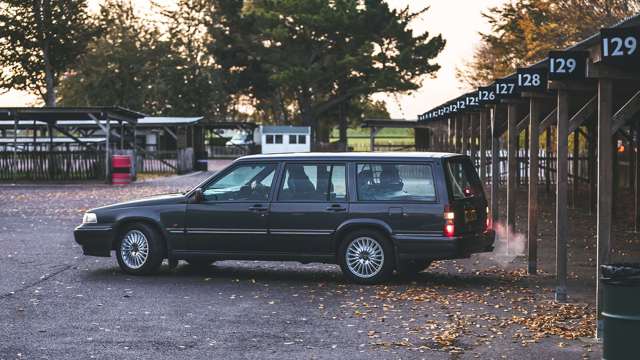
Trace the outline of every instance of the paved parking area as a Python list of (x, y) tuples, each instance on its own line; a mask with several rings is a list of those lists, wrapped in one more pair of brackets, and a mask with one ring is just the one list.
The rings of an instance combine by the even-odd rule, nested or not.
[(335, 265), (272, 262), (224, 261), (199, 270), (182, 263), (175, 271), (164, 267), (160, 275), (151, 277), (132, 277), (120, 272), (114, 259), (85, 257), (73, 240), (72, 231), (87, 208), (153, 194), (186, 190), (210, 174), (202, 173), (189, 176), (154, 180), (120, 189), (100, 184), (33, 186), (0, 186), (0, 319), (0, 359), (138, 359), (142, 358), (237, 359), (301, 358), (400, 359), (414, 358), (439, 359), (552, 359), (600, 358), (599, 347), (579, 338), (589, 336), (593, 321), (591, 305), (576, 303), (562, 306), (552, 303), (552, 276), (545, 274), (532, 278), (524, 276), (520, 261), (502, 267), (493, 255), (477, 256), (467, 260), (441, 262), (412, 279), (393, 279), (388, 285), (362, 286), (346, 283)]

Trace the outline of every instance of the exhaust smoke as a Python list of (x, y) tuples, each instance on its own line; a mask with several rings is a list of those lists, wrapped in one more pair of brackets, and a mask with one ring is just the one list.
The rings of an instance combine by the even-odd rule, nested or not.
[(516, 257), (524, 255), (524, 251), (527, 243), (526, 235), (516, 232), (513, 229), (502, 222), (494, 223), (494, 229), (496, 233), (495, 246), (493, 253), (490, 255), (491, 259), (498, 263), (500, 266), (505, 267), (511, 263)]

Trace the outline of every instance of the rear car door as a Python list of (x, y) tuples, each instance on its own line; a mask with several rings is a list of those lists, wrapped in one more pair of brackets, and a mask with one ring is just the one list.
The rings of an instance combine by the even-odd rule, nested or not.
[(443, 222), (443, 205), (439, 203), (438, 188), (434, 174), (436, 164), (431, 161), (417, 162), (403, 162), (373, 161), (356, 163), (355, 176), (357, 202), (351, 204), (351, 218), (365, 218), (379, 220), (390, 226), (394, 237), (411, 241), (423, 236), (438, 236), (442, 234)]
[(278, 252), (305, 255), (326, 255), (332, 252), (333, 237), (336, 229), (348, 217), (349, 207), (347, 199), (347, 187), (346, 164), (338, 162), (317, 163), (287, 162), (284, 167), (277, 196), (272, 203), (269, 218), (269, 227), (271, 235), (271, 241)]
[(188, 204), (185, 219), (189, 250), (216, 252), (235, 252), (250, 253), (271, 251), (267, 226), (269, 211), (269, 202), (279, 166), (278, 162), (262, 162), (260, 163), (240, 163), (232, 167), (209, 183), (202, 187), (204, 200), (199, 203)]

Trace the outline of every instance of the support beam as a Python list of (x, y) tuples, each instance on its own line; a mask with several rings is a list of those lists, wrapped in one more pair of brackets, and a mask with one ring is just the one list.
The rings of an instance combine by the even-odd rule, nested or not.
[(579, 132), (576, 128), (573, 132), (573, 139), (572, 166), (573, 170), (572, 189), (572, 199), (571, 204), (573, 208), (577, 208), (577, 203), (579, 187), (579, 154), (580, 136)]
[(633, 162), (634, 182), (634, 229), (636, 233), (640, 230), (640, 162), (640, 154), (638, 153), (640, 146), (640, 123), (636, 122), (633, 127), (633, 131), (634, 133), (632, 146), (633, 156)]
[(375, 140), (377, 133), (379, 129), (376, 127), (370, 127), (370, 151), (373, 152), (375, 151)]
[(490, 207), (492, 223), (494, 225), (498, 222), (499, 214), (499, 203), (498, 198), (500, 179), (500, 135), (497, 129), (497, 113), (498, 107), (494, 106), (491, 112), (491, 159), (491, 202)]
[(470, 120), (469, 122), (470, 115), (468, 114), (463, 114), (461, 117), (461, 145), (460, 150), (462, 154), (466, 154), (467, 150), (468, 150), (469, 136), (469, 132), (470, 128), (469, 126)]
[(527, 231), (528, 237), (528, 273), (534, 276), (537, 272), (537, 240), (538, 236), (537, 232), (538, 202), (538, 177), (539, 163), (538, 159), (539, 137), (539, 121), (541, 117), (541, 100), (532, 96), (530, 99), (529, 148), (530, 153), (529, 170), (528, 197), (528, 227)]
[(469, 114), (469, 140), (470, 158), (475, 168), (476, 164), (477, 148), (476, 142), (476, 138), (477, 138), (475, 129), (476, 129), (475, 123), (479, 122), (475, 119), (480, 115), (476, 112)]
[(640, 112), (640, 91), (638, 91), (613, 115), (612, 122), (612, 133), (616, 132), (629, 120), (637, 113)]
[(566, 302), (567, 298), (567, 248), (568, 226), (567, 196), (568, 168), (568, 133), (569, 111), (569, 95), (567, 90), (559, 89), (557, 97), (557, 125), (556, 129), (557, 133), (556, 170), (556, 284), (555, 300), (559, 302)]
[(579, 128), (582, 124), (596, 112), (597, 108), (597, 96), (594, 96), (577, 112), (573, 115), (569, 121), (568, 132), (570, 133), (574, 131)]
[(517, 181), (517, 158), (518, 130), (517, 132), (518, 108), (516, 103), (509, 103), (507, 106), (507, 117), (508, 127), (507, 132), (508, 164), (507, 187), (507, 219), (506, 223), (507, 227), (507, 253), (509, 253), (511, 240), (511, 234), (515, 231), (516, 219), (516, 203)]
[(453, 152), (458, 153), (460, 148), (460, 133), (461, 129), (460, 124), (460, 115), (454, 115), (453, 117), (454, 129), (453, 150)]
[(597, 231), (597, 246), (598, 252), (596, 268), (597, 294), (596, 304), (598, 320), (598, 334), (602, 329), (602, 325), (600, 317), (602, 305), (602, 288), (599, 279), (599, 270), (600, 266), (608, 262), (609, 258), (610, 246), (612, 234), (612, 190), (613, 186), (612, 179), (613, 172), (612, 163), (613, 150), (612, 137), (612, 128), (611, 124), (613, 108), (613, 81), (610, 79), (598, 79), (598, 140), (597, 144), (598, 170)]
[(556, 123), (557, 115), (557, 109), (553, 109), (540, 123), (539, 128), (542, 130), (549, 128), (550, 126), (555, 124)]
[(486, 176), (486, 170), (487, 160), (486, 156), (487, 146), (487, 115), (486, 111), (481, 111), (479, 117), (480, 115), (479, 134), (479, 152), (480, 174), (480, 178), (483, 184), (485, 184), (487, 179)]

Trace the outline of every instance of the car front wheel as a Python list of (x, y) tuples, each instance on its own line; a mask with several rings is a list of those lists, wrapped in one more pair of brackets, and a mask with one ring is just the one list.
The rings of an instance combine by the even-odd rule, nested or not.
[(393, 247), (389, 240), (382, 234), (376, 231), (370, 230), (362, 230), (353, 232), (347, 235), (341, 245), (339, 251), (339, 262), (342, 270), (346, 277), (357, 283), (366, 284), (373, 284), (381, 282), (387, 279), (393, 271), (394, 265)]
[(124, 229), (120, 237), (116, 251), (118, 264), (123, 271), (129, 274), (136, 275), (146, 275), (156, 273), (161, 265), (163, 260), (164, 248), (164, 243), (159, 233), (152, 227), (146, 224), (133, 224)]

